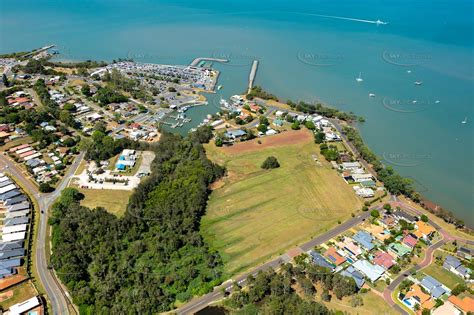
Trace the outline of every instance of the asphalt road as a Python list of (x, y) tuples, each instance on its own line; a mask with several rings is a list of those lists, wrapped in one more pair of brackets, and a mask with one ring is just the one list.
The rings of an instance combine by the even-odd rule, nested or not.
[[(246, 280), (249, 275), (255, 275), (262, 270), (266, 270), (271, 268), (275, 269), (285, 263), (289, 262), (292, 259), (286, 254), (284, 254), (264, 264), (257, 267), (248, 273), (244, 274), (233, 280), (231, 279), (219, 286), (214, 288), (214, 291), (200, 297), (194, 299), (176, 310), (174, 311), (178, 314), (193, 314), (204, 308), (210, 304), (224, 297), (222, 291), (232, 292), (233, 284), (234, 280), (241, 286), (245, 285)], [(370, 212), (365, 212), (339, 225), (333, 229), (299, 246), (302, 251), (307, 251), (315, 246), (319, 245), (340, 234), (352, 227), (358, 224), (370, 216)]]
[(13, 162), (3, 155), (0, 155), (0, 168), (5, 172), (12, 174), (29, 192), (36, 200), (40, 208), (39, 217), (40, 215), (36, 245), (36, 260), (35, 269), (36, 267), (41, 282), (51, 303), (53, 314), (69, 314), (68, 307), (68, 301), (67, 292), (63, 290), (56, 277), (48, 267), (45, 243), (48, 229), (48, 211), (52, 204), (59, 196), (62, 190), (67, 187), (70, 179), (77, 169), (84, 155), (82, 152), (68, 169), (63, 179), (54, 192), (46, 194), (40, 193), (37, 188), (28, 178), (28, 174), (17, 167)]

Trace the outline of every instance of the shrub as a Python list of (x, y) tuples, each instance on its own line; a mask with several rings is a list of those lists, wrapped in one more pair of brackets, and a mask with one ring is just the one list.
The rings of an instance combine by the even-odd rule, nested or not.
[(280, 165), (277, 159), (273, 156), (270, 156), (262, 163), (261, 168), (264, 169), (272, 169), (280, 167)]

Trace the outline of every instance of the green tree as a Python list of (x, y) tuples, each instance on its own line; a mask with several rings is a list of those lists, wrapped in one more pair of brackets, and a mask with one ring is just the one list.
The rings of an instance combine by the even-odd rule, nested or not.
[(314, 130), (316, 129), (315, 125), (312, 121), (308, 120), (305, 123), (305, 127), (310, 130)]
[(300, 128), (300, 123), (298, 121), (294, 121), (291, 125), (291, 129), (295, 130), (299, 130)]
[(268, 129), (267, 125), (263, 124), (260, 124), (257, 128), (258, 131), (264, 133), (268, 130)]
[(373, 218), (377, 218), (380, 217), (380, 214), (378, 210), (375, 209), (371, 211), (371, 215)]
[(50, 193), (50, 192), (54, 191), (54, 186), (53, 188), (50, 184), (46, 183), (41, 183), (39, 186), (39, 191), (43, 193)]
[(262, 163), (261, 168), (264, 169), (272, 169), (280, 167), (280, 165), (277, 159), (274, 156), (270, 156)]

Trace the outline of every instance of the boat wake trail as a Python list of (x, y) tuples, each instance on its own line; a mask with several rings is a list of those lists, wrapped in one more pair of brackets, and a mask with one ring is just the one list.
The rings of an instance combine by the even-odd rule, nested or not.
[(369, 20), (361, 19), (346, 17), (338, 16), (326, 15), (310, 13), (308, 13), (292, 12), (294, 13), (303, 15), (320, 17), (327, 18), (335, 19), (352, 21), (366, 23), (381, 25), (385, 25), (389, 23), (385, 22), (384, 22), (380, 20)]

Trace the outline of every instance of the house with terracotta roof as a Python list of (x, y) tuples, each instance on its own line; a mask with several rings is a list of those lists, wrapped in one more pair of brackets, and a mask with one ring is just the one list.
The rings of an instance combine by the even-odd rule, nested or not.
[(474, 312), (474, 300), (472, 297), (468, 296), (461, 298), (457, 296), (451, 295), (448, 299), (448, 301), (452, 303), (456, 308), (465, 313), (472, 312), (470, 313)]
[(340, 255), (334, 247), (330, 247), (324, 254), (325, 257), (329, 260), (335, 265), (338, 266), (345, 262), (347, 260), (341, 255)]
[(339, 248), (340, 248), (353, 257), (356, 257), (362, 253), (362, 249), (351, 239), (347, 237), (346, 237), (343, 242), (341, 242), (338, 244)]
[(415, 225), (417, 229), (418, 230), (413, 233), (419, 238), (420, 234), (421, 236), (421, 237), (426, 239), (436, 231), (432, 226), (420, 220), (415, 223)]
[(380, 224), (387, 228), (391, 228), (395, 226), (396, 225), (396, 221), (395, 218), (391, 215), (385, 215), (384, 217), (379, 220)]
[(385, 229), (384, 227), (377, 225), (372, 224), (365, 229), (365, 230), (372, 234), (374, 237), (383, 242), (384, 240), (389, 238), (390, 236), (390, 232)]
[(410, 289), (405, 296), (403, 300), (404, 303), (412, 309), (414, 309), (414, 308), (416, 304), (420, 305), (420, 309), (431, 309), (434, 307), (435, 303), (429, 294), (424, 293), (421, 288), (418, 284), (414, 284)]
[(417, 242), (417, 239), (409, 234), (408, 234), (403, 238), (402, 243), (412, 248), (416, 246)]
[(395, 263), (393, 257), (389, 254), (386, 252), (381, 251), (377, 251), (374, 255), (374, 259), (372, 260), (375, 264), (380, 266), (386, 269), (387, 270), (391, 268)]

